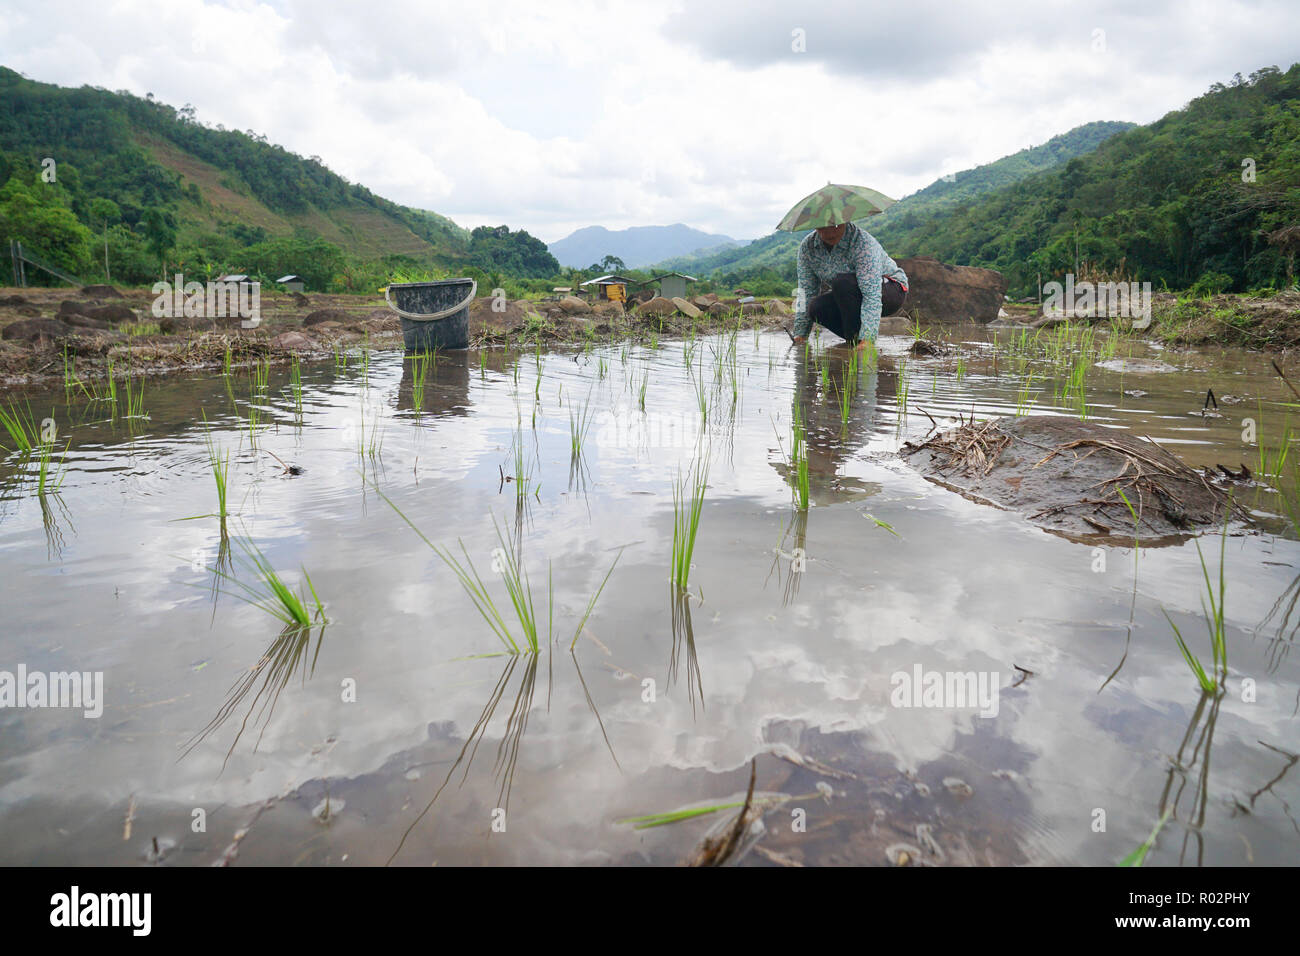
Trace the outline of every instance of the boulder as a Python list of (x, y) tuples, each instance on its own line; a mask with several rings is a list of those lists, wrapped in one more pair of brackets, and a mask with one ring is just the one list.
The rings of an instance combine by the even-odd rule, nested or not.
[(674, 297), (671, 301), (678, 311), (691, 318), (698, 318), (702, 313), (700, 309), (685, 299), (680, 297)]
[(310, 350), (316, 348), (316, 343), (302, 332), (294, 330), (290, 330), (276, 335), (271, 341), (272, 346), (279, 349), (295, 351)]
[(740, 307), (743, 316), (749, 316), (766, 314), (766, 310), (762, 303), (755, 302), (742, 303)]
[(309, 299), (305, 294), (295, 291), (289, 294), (296, 306), (305, 307), (311, 303)]
[(781, 300), (777, 299), (772, 299), (767, 302), (767, 310), (768, 314), (784, 316), (788, 316), (792, 314), (792, 310)]
[(103, 298), (125, 298), (121, 292), (111, 285), (103, 284), (87, 285), (81, 289), (81, 294), (90, 298), (96, 299)]
[(652, 315), (665, 316), (673, 314), (678, 308), (671, 300), (658, 296), (656, 296), (642, 303), (636, 309), (638, 315)]
[(8, 324), (0, 332), (0, 339), (34, 343), (43, 340), (52, 340), (72, 333), (72, 327), (58, 320), (42, 318), (19, 319)]
[(561, 310), (567, 314), (572, 315), (582, 315), (589, 314), (592, 310), (591, 305), (579, 298), (574, 296), (566, 296), (559, 301), (558, 305)]
[(600, 301), (593, 304), (592, 308), (592, 312), (598, 315), (604, 316), (613, 315), (622, 315), (625, 311), (623, 303), (616, 301)]
[(554, 322), (556, 332), (562, 337), (580, 334), (594, 326), (594, 322), (592, 318), (585, 316), (562, 314)]
[(12, 295), (7, 297), (0, 297), (0, 307), (17, 307), (26, 305), (26, 300), (17, 295)]
[(898, 260), (898, 264), (908, 276), (908, 292), (903, 312), (911, 317), (932, 322), (990, 322), (997, 318), (1007, 289), (1007, 281), (998, 271), (982, 268), (947, 265), (928, 255)]
[[(536, 324), (542, 320), (535, 308), (536, 304), (527, 300), (500, 300), (493, 297), (482, 297), (474, 300), (469, 307), (469, 329), (471, 336), (486, 332), (497, 333), (510, 333), (523, 328), (531, 322)], [(556, 308), (550, 311), (557, 316), (565, 314)], [(496, 303), (502, 304), (504, 308), (498, 311), (493, 308)]]
[(176, 316), (172, 317), (163, 317), (158, 320), (160, 330), (165, 334), (178, 334), (187, 332), (206, 331), (213, 327), (213, 322), (209, 319), (197, 317)]
[(702, 310), (707, 310), (710, 304), (716, 300), (716, 295), (712, 301), (708, 295), (697, 295), (690, 301), (697, 307)]
[(64, 315), (61, 320), (71, 326), (75, 327), (91, 329), (104, 330), (111, 328), (110, 324), (105, 320), (92, 318), (79, 314)]
[(344, 310), (338, 309), (320, 309), (312, 312), (305, 317), (302, 323), (304, 327), (310, 327), (326, 321), (333, 321), (345, 324), (352, 321), (352, 316)]
[(714, 302), (708, 306), (707, 312), (712, 316), (718, 318), (728, 317), (732, 313), (732, 308), (721, 302)]
[(100, 306), (90, 302), (79, 302), (71, 300), (66, 300), (60, 304), (58, 313), (60, 317), (78, 315), (110, 323), (133, 322), (137, 320), (137, 315), (131, 308), (121, 304), (112, 304)]

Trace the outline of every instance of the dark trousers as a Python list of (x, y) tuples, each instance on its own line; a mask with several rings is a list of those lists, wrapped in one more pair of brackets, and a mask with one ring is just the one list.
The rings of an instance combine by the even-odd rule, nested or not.
[[(860, 315), (863, 298), (855, 273), (845, 272), (836, 275), (830, 283), (831, 291), (815, 296), (809, 301), (808, 309), (811, 319), (847, 341), (856, 341), (859, 337), (861, 320)], [(882, 283), (882, 317), (896, 314), (901, 309), (907, 293), (899, 283), (887, 278)]]

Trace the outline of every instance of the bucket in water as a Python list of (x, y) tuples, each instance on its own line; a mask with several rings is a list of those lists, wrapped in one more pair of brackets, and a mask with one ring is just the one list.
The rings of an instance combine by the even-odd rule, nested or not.
[(440, 349), (467, 349), (469, 344), (468, 323), (468, 307), (476, 295), (477, 281), (468, 277), (438, 281), (390, 284), (385, 292), (386, 301), (390, 309), (400, 315), (406, 351), (414, 352)]

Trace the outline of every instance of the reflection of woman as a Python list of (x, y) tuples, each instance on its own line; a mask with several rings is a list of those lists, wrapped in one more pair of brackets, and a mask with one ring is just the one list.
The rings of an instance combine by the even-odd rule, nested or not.
[[(846, 350), (837, 348), (826, 351), (821, 359), (827, 365), (827, 379), (824, 386), (819, 368), (812, 355), (798, 349), (793, 402), (797, 404), (805, 433), (811, 500), (828, 500), (845, 491), (874, 493), (875, 489), (859, 484), (854, 488), (847, 486), (852, 480), (839, 475), (840, 467), (870, 441), (874, 422), (879, 376), (888, 374), (860, 368), (855, 382), (850, 372)], [(840, 398), (846, 391), (849, 396), (849, 418), (844, 419)], [(793, 476), (786, 474), (786, 481), (793, 482)]]

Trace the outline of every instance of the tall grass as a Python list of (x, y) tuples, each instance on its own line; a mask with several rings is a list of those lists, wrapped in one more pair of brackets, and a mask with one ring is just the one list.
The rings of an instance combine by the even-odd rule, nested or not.
[(685, 476), (679, 474), (673, 488), (674, 516), (672, 559), (669, 579), (681, 592), (688, 589), (691, 563), (700, 521), (708, 474), (707, 455), (692, 463)]

